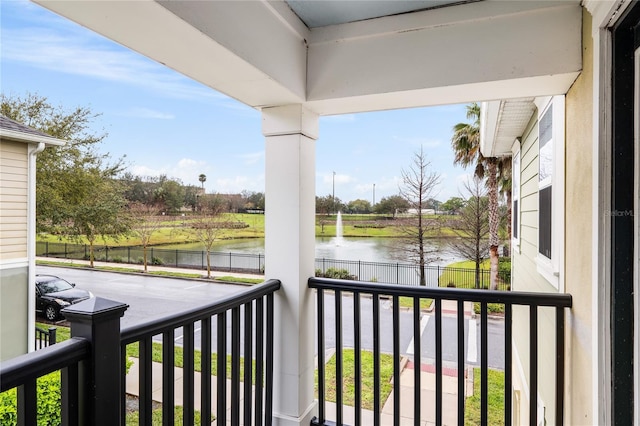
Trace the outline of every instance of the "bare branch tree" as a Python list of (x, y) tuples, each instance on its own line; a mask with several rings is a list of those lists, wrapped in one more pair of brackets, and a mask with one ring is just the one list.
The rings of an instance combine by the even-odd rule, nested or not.
[(132, 234), (140, 239), (140, 243), (143, 249), (143, 258), (144, 272), (147, 272), (148, 259), (147, 252), (148, 247), (151, 245), (151, 239), (154, 233), (160, 229), (162, 221), (162, 216), (160, 216), (160, 208), (154, 205), (148, 205), (140, 203), (132, 203), (129, 207), (129, 212), (132, 218), (133, 222), (131, 230)]
[(194, 236), (199, 242), (203, 244), (206, 252), (207, 266), (207, 278), (211, 278), (211, 266), (210, 253), (213, 245), (221, 236), (225, 229), (226, 225), (225, 219), (223, 215), (224, 207), (222, 200), (218, 200), (221, 202), (210, 202), (203, 206), (199, 216), (191, 222), (191, 226), (188, 232)]
[(402, 185), (400, 189), (400, 195), (409, 203), (409, 212), (416, 215), (404, 218), (402, 228), (406, 241), (406, 250), (410, 258), (419, 265), (420, 285), (426, 287), (426, 264), (437, 259), (436, 249), (430, 250), (425, 246), (425, 239), (430, 231), (438, 228), (439, 223), (438, 219), (429, 219), (424, 217), (424, 211), (427, 205), (427, 201), (435, 196), (435, 191), (440, 182), (440, 175), (432, 171), (430, 163), (421, 148), (419, 152), (415, 153), (412, 164), (408, 169), (402, 169)]
[(457, 218), (457, 229), (453, 230), (459, 237), (451, 242), (451, 250), (463, 258), (475, 262), (475, 287), (480, 288), (480, 263), (489, 256), (489, 219), (488, 200), (486, 187), (478, 177), (474, 177), (472, 181), (468, 181), (463, 185), (467, 194), (462, 194), (463, 198), (467, 196), (465, 204)]

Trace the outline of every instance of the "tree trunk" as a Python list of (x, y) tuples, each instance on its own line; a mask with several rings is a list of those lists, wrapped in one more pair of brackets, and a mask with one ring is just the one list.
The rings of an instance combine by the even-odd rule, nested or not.
[(490, 249), (490, 288), (493, 290), (497, 289), (498, 279), (498, 244), (499, 246), (498, 231), (499, 220), (498, 213), (498, 196), (497, 173), (496, 159), (492, 158), (488, 162), (487, 173), (488, 171), (488, 193), (489, 227)]
[(89, 240), (89, 253), (90, 267), (93, 268), (94, 266), (94, 251), (93, 240)]
[(148, 260), (147, 250), (147, 246), (145, 244), (143, 247), (143, 257), (144, 271), (146, 274), (147, 270)]
[(208, 248), (206, 252), (207, 262), (207, 278), (211, 278), (211, 271), (210, 252)]

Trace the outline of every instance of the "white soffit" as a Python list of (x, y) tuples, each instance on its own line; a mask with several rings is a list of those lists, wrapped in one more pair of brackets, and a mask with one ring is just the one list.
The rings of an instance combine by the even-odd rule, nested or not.
[[(309, 29), (284, 0), (224, 1), (181, 0), (96, 1), (32, 0), (37, 3), (214, 89), (255, 108), (303, 103), (311, 111), (324, 115), (447, 104), (493, 99), (564, 94), (581, 71), (581, 36), (582, 14), (579, 0), (480, 1), (453, 5), (446, 0), (438, 8)], [(441, 3), (437, 0), (425, 0), (432, 4)]]
[(536, 110), (534, 98), (525, 98), (486, 102), (482, 103), (481, 110), (481, 151), (485, 157), (493, 157), (510, 156), (512, 145), (515, 139), (522, 136), (532, 116)]
[(358, 0), (354, 1), (318, 0), (284, 0), (288, 5), (303, 22), (307, 27), (312, 28), (341, 24), (406, 13), (455, 5), (479, 0)]

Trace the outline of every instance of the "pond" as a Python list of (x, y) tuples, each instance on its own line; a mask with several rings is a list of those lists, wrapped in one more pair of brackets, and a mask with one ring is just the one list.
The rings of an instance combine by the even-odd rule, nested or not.
[[(357, 238), (317, 237), (316, 242), (315, 256), (320, 259), (324, 258), (357, 261), (393, 263), (410, 263), (405, 252), (401, 249), (399, 240), (395, 238)], [(264, 239), (241, 239), (237, 240), (221, 241), (215, 244), (211, 251), (220, 252), (227, 252), (253, 254), (264, 254)], [(461, 260), (449, 250), (449, 245), (447, 239), (428, 239), (426, 242), (427, 250), (439, 250), (436, 254), (430, 255), (438, 258), (429, 264), (443, 266)], [(175, 244), (158, 246), (158, 248), (167, 249), (203, 251), (203, 245), (199, 243), (189, 243), (185, 244)]]

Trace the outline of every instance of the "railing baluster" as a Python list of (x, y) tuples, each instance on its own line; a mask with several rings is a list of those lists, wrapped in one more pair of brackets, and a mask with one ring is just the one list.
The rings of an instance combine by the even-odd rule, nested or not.
[(381, 415), (380, 417), (381, 410), (380, 391), (380, 317), (379, 294), (375, 293), (374, 292), (372, 301), (373, 311), (373, 356), (374, 360), (373, 371), (374, 413), (374, 426), (380, 426)]
[(508, 303), (505, 303), (505, 318), (504, 322), (505, 332), (505, 384), (504, 388), (505, 408), (505, 426), (511, 426), (512, 422), (513, 405), (512, 400), (512, 368), (507, 367), (512, 365), (512, 336), (513, 332), (512, 327), (512, 305)]
[(252, 378), (253, 368), (252, 364), (253, 354), (253, 345), (252, 347), (253, 337), (252, 328), (253, 320), (252, 303), (248, 303), (244, 305), (244, 348), (243, 352), (244, 356), (244, 410), (243, 421), (245, 425), (250, 425), (252, 417), (251, 411), (252, 409)]
[(265, 402), (265, 426), (272, 426), (273, 408), (273, 369), (274, 361), (273, 357), (274, 343), (274, 298), (273, 293), (266, 294), (267, 302), (267, 321), (266, 325), (267, 329), (266, 336), (267, 334), (266, 344), (267, 346), (265, 380), (266, 395)]
[(318, 420), (321, 425), (325, 422), (325, 342), (324, 306), (324, 292), (322, 289), (318, 289), (316, 293), (317, 303), (317, 335), (318, 339), (317, 346), (317, 355), (318, 363), (317, 367), (318, 371)]
[[(461, 426), (464, 425), (465, 403), (466, 396), (465, 393), (465, 335), (464, 330), (465, 316), (464, 307), (465, 301), (461, 299), (457, 301), (457, 348), (458, 354), (457, 364), (458, 386), (458, 413), (457, 415), (458, 419), (457, 423)], [(472, 329), (469, 329), (469, 333), (471, 333)]]
[(216, 416), (217, 424), (222, 425), (226, 425), (226, 343), (226, 312), (217, 315), (217, 375), (216, 379), (217, 383), (217, 412)]
[(17, 421), (18, 426), (28, 426), (35, 425), (37, 421), (37, 386), (36, 379), (27, 380), (22, 386), (17, 387)]
[(538, 392), (537, 388), (538, 352), (537, 348), (538, 344), (537, 339), (538, 330), (537, 317), (537, 306), (531, 304), (530, 309), (530, 388), (530, 424), (537, 425), (537, 398)]
[(336, 382), (335, 386), (336, 396), (336, 422), (339, 426), (343, 424), (343, 367), (342, 325), (342, 294), (340, 290), (336, 289), (334, 292), (335, 316), (335, 361)]
[(201, 406), (201, 420), (202, 424), (210, 424), (212, 415), (212, 384), (211, 386), (212, 378), (212, 348), (211, 336), (212, 332), (211, 325), (211, 318), (208, 317), (201, 320)]
[(231, 358), (231, 424), (235, 426), (239, 425), (240, 409), (240, 307), (232, 308)]
[(362, 387), (362, 381), (361, 374), (362, 370), (361, 365), (361, 318), (360, 293), (355, 291), (353, 295), (354, 305), (354, 315), (353, 319), (354, 323), (354, 411), (354, 424), (357, 426), (361, 425)]
[(264, 330), (264, 317), (263, 298), (256, 299), (256, 317), (255, 321), (256, 335), (256, 362), (255, 385), (255, 426), (262, 426), (263, 418), (263, 385), (264, 363), (264, 346), (263, 342)]
[(78, 399), (79, 398), (78, 389), (79, 371), (78, 364), (72, 364), (65, 368), (61, 369), (61, 421), (64, 426), (79, 424)]
[(393, 317), (392, 321), (393, 323), (393, 379), (394, 409), (393, 420), (394, 426), (399, 426), (400, 422), (400, 398), (401, 394), (400, 389), (400, 355), (399, 332), (400, 327), (399, 322), (399, 297), (395, 295), (392, 297), (393, 303), (393, 309), (392, 313)]
[(435, 358), (436, 365), (435, 368), (436, 392), (435, 390), (436, 402), (436, 424), (441, 425), (443, 417), (442, 414), (442, 399), (443, 401), (442, 393), (443, 389), (442, 382), (442, 300), (438, 297), (435, 301)]
[(139, 345), (139, 419), (140, 424), (148, 426), (152, 426), (152, 346), (151, 337), (149, 336), (140, 340)]
[(413, 340), (414, 344), (413, 348), (414, 354), (413, 358), (414, 366), (414, 420), (419, 423), (421, 418), (421, 346), (422, 348), (421, 341), (421, 312), (420, 305), (421, 299), (418, 297), (414, 297), (413, 302)]
[(163, 332), (162, 359), (163, 380), (162, 387), (162, 402), (163, 421), (166, 424), (174, 424), (175, 410), (174, 411), (175, 402), (175, 350), (174, 329)]
[(487, 302), (481, 302), (481, 387), (481, 425), (486, 426), (488, 423), (488, 321), (488, 309)]
[[(560, 308), (556, 308), (556, 419), (555, 421), (556, 425), (562, 426), (564, 421), (564, 361), (565, 349), (564, 345), (565, 339), (564, 335), (565, 327), (565, 316), (564, 309)], [(635, 392), (639, 392), (637, 388)], [(640, 409), (640, 407), (636, 407), (636, 409)]]
[(183, 421), (185, 425), (189, 425), (193, 424), (194, 414), (194, 330), (194, 323), (190, 323), (183, 326)]

